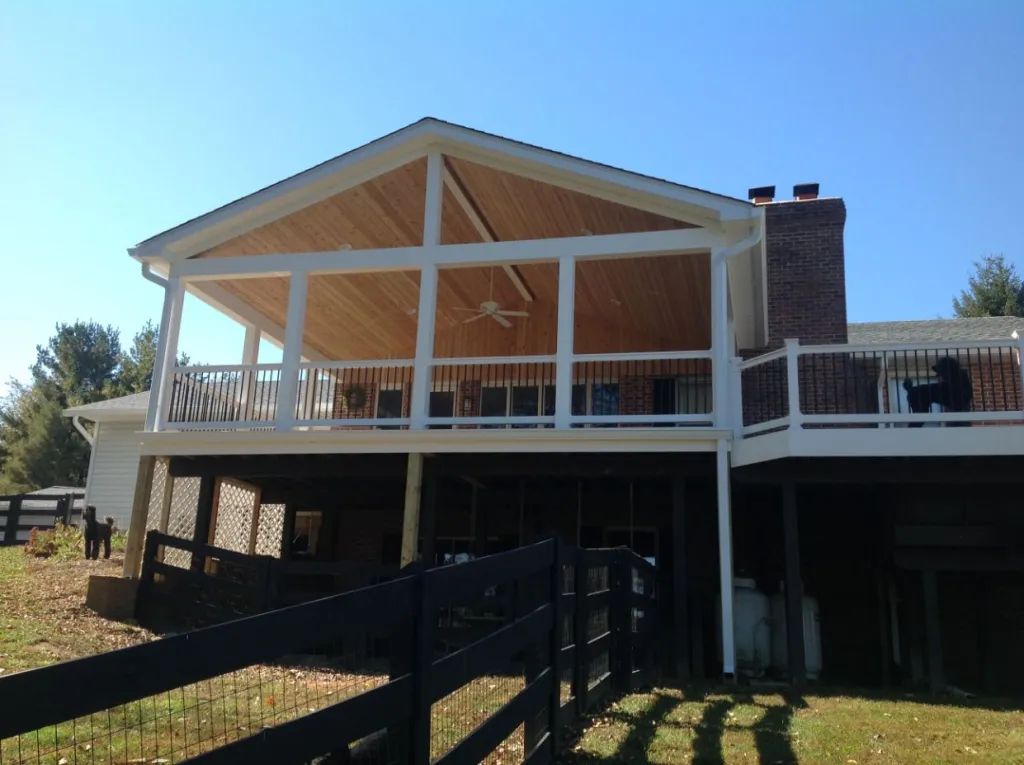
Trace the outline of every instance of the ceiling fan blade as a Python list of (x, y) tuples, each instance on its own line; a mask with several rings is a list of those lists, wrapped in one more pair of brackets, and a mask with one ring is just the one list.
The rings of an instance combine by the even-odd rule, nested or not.
[(483, 313), (478, 313), (478, 314), (465, 320), (461, 323), (466, 324), (474, 322), (486, 317), (489, 314)]
[(525, 311), (517, 310), (499, 310), (495, 312), (503, 316), (510, 317), (529, 317), (529, 313)]
[(493, 312), (489, 314), (481, 314), (484, 315), (489, 315), (498, 323), (505, 328), (510, 328), (514, 325), (497, 312)]
[(480, 307), (475, 308), (459, 307), (453, 307), (452, 310), (457, 311), (469, 312), (476, 313), (480, 313)]

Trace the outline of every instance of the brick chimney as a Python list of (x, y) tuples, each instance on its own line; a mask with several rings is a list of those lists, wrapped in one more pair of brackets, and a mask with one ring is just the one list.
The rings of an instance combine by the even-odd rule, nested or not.
[(845, 204), (841, 198), (818, 198), (818, 184), (802, 184), (793, 188), (797, 199), (764, 204), (766, 219), (766, 256), (768, 343), (772, 348), (781, 346), (785, 338), (798, 338), (805, 343), (843, 343), (847, 341), (844, 247)]

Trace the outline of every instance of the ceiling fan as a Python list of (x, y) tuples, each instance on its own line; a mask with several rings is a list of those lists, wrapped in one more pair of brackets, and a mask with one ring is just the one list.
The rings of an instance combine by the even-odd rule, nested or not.
[(529, 313), (522, 310), (504, 310), (493, 298), (494, 272), (493, 266), (490, 270), (490, 283), (488, 299), (480, 303), (478, 308), (455, 307), (454, 310), (476, 314), (466, 319), (461, 323), (466, 324), (474, 322), (484, 318), (489, 317), (505, 328), (512, 328), (512, 323), (505, 317), (528, 317)]

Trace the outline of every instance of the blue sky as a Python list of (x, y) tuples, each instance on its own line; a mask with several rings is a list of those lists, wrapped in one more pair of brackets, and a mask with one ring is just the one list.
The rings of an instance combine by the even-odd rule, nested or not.
[[(0, 0), (0, 256), (4, 268), (0, 312), (0, 379), (22, 378), (56, 322), (90, 318), (120, 327), (125, 341), (146, 319), (159, 318), (161, 291), (143, 279), (124, 250), (141, 239), (427, 115), (740, 197), (751, 186), (775, 183), (784, 197), (794, 182), (820, 181), (823, 194), (844, 196), (848, 209), (846, 236), (848, 301), (850, 320), (929, 318), (951, 314), (951, 298), (965, 282), (974, 258), (999, 251), (1024, 268), (1024, 234), (1020, 211), (1024, 166), (1020, 140), (1024, 117), (1023, 3), (791, 3), (637, 3), (323, 2), (27, 3)], [(181, 346), (200, 362), (234, 362), (239, 353), (241, 332), (190, 304)]]

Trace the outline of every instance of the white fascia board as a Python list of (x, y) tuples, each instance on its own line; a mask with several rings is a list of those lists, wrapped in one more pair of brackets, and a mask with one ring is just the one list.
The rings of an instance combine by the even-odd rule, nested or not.
[(344, 453), (450, 453), (473, 452), (499, 453), (614, 452), (659, 453), (709, 452), (716, 451), (718, 441), (731, 438), (731, 431), (709, 428), (676, 429), (660, 428), (615, 429), (421, 430), (414, 431), (356, 430), (229, 431), (140, 432), (141, 454), (160, 456)]
[(88, 409), (76, 407), (62, 411), (65, 417), (76, 417), (94, 422), (135, 422), (144, 423), (147, 414), (146, 410), (131, 409), (127, 410), (105, 409)]

